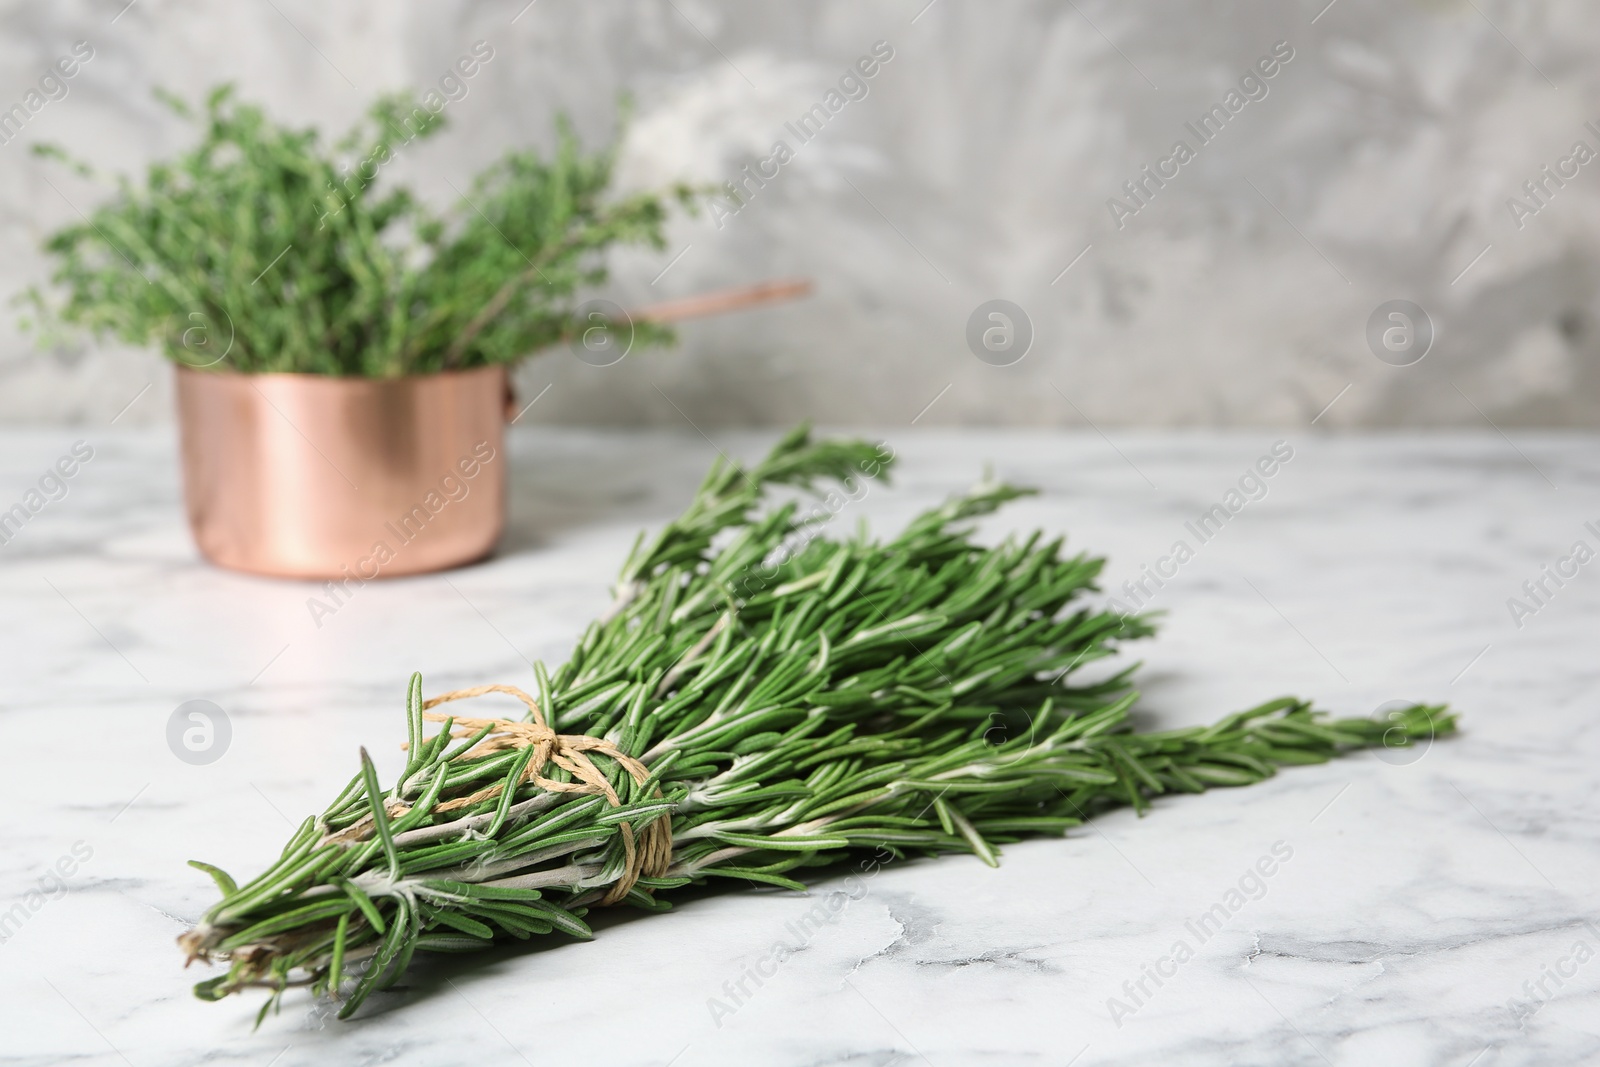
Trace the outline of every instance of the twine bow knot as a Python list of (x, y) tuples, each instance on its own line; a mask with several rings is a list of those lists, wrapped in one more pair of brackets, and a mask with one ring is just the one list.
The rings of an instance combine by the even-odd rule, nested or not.
[[(522, 689), (505, 685), (486, 685), (448, 692), (427, 700), (423, 706), (425, 720), (453, 721), (452, 736), (469, 737), (490, 730), (465, 756), (472, 758), (520, 748), (534, 749), (516, 786), (529, 782), (553, 792), (603, 794), (613, 807), (622, 807), (622, 799), (588, 753), (599, 753), (619, 763), (641, 787), (650, 778), (646, 766), (608, 740), (588, 735), (558, 734), (548, 723), (538, 703)], [(628, 821), (618, 824), (625, 854), (624, 872), (599, 901), (609, 906), (625, 899), (641, 876), (659, 877), (668, 869), (673, 849), (669, 816), (658, 816), (636, 836)], [(426, 710), (448, 702), (480, 696), (496, 691), (519, 698), (529, 709), (533, 722), (455, 717)], [(503, 781), (436, 806), (440, 812), (471, 807), (500, 795), (505, 787)], [(549, 763), (561, 768), (578, 780), (567, 782), (546, 777), (542, 772)]]

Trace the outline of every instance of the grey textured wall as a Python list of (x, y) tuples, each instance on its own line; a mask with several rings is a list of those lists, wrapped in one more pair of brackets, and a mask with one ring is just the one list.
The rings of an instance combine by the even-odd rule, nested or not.
[[(553, 385), (530, 419), (584, 423), (771, 424), (806, 416), (825, 422), (1172, 426), (1303, 425), (1336, 399), (1318, 425), (1592, 425), (1600, 408), (1597, 243), (1600, 171), (1575, 144), (1600, 151), (1600, 9), (1579, 0), (1255, 0), (1127, 5), (1104, 0), (807, 0), (773, 5), (715, 0), (433, 2), (269, 0), (7, 3), (0, 18), (0, 110), (20, 100), (74, 40), (90, 41), (95, 58), (0, 151), (0, 287), (11, 293), (44, 274), (37, 242), (95, 195), (26, 156), (27, 142), (55, 140), (115, 171), (178, 149), (187, 133), (150, 99), (156, 83), (191, 96), (226, 78), (285, 118), (341, 130), (380, 89), (427, 89), (476, 39), (491, 42), (497, 56), (447, 111), (454, 128), (404, 156), (394, 171), (439, 201), (509, 144), (549, 141), (551, 110), (566, 108), (593, 139), (610, 131), (618, 92), (632, 91), (640, 108), (624, 157), (627, 182), (730, 179), (786, 141), (794, 157), (734, 216), (679, 221), (666, 256), (618, 255), (611, 297), (633, 304), (771, 276), (810, 275), (818, 293), (804, 303), (689, 326), (679, 347), (595, 369), (558, 350), (528, 362), (520, 376), (528, 396)], [(96, 345), (41, 355), (6, 317), (0, 328), (0, 419), (105, 422), (130, 402), (121, 423), (169, 418), (168, 377), (156, 357)], [(1368, 350), (1367, 319), (1389, 299), (1410, 299), (1425, 309), (1437, 336), (1421, 363), (1393, 367)], [(1033, 326), (1032, 350), (1009, 367), (980, 362), (965, 340), (969, 315), (991, 297), (1019, 304)], [(894, 56), (804, 144), (787, 128), (881, 40)], [(1226, 94), (1281, 40), (1294, 55), (1230, 102)], [(1139, 203), (1121, 189), (1148, 164), (1172, 175)], [(1207, 144), (1187, 128), (1216, 103), (1230, 120)]]

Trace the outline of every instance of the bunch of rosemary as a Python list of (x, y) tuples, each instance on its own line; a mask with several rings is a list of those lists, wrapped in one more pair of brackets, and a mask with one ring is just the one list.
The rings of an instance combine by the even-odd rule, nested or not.
[(1024, 492), (991, 482), (922, 515), (894, 540), (798, 538), (809, 521), (795, 500), (758, 512), (767, 489), (881, 476), (891, 457), (866, 442), (814, 441), (801, 427), (751, 469), (716, 463), (687, 511), (629, 557), (612, 608), (587, 630), (568, 662), (552, 673), (539, 666), (523, 720), (447, 719), (412, 678), (407, 705), (409, 762), (386, 791), (363, 751), (361, 771), (322, 815), (307, 819), (271, 867), (243, 887), (205, 863), (224, 896), (180, 942), (191, 958), (228, 960), (228, 972), (195, 988), (207, 1000), (257, 985), (272, 990), (263, 1015), (292, 983), (344, 1000), (341, 1018), (400, 976), (416, 951), (471, 951), (504, 936), (587, 935), (586, 909), (611, 902), (664, 910), (663, 893), (717, 877), (803, 890), (799, 875), (870, 847), (901, 855), (967, 851), (994, 865), (997, 846), (1034, 833), (1061, 833), (1098, 811), (1126, 803), (1143, 812), (1154, 795), (1259, 782), (1278, 764), (1321, 762), (1349, 747), (1405, 743), (1454, 726), (1442, 707), (1415, 706), (1387, 720), (1327, 719), (1297, 699), (1277, 699), (1204, 728), (1132, 733), (1130, 669), (1098, 682), (1076, 682), (1072, 672), (1153, 631), (1148, 620), (1099, 611), (1087, 601), (1102, 563), (1035, 535), (986, 548), (972, 540), (970, 523)]
[[(604, 251), (621, 243), (664, 247), (663, 228), (671, 202), (692, 206), (689, 188), (610, 196), (615, 149), (584, 153), (568, 123), (558, 119), (556, 150), (547, 157), (530, 150), (509, 152), (477, 175), (449, 214), (434, 214), (405, 187), (380, 179), (386, 166), (445, 125), (439, 114), (403, 96), (383, 96), (345, 137), (328, 145), (315, 130), (280, 125), (223, 86), (210, 93), (199, 115), (175, 96), (158, 94), (168, 107), (200, 128), (196, 145), (173, 160), (154, 162), (141, 182), (122, 178), (109, 201), (49, 237), (44, 247), (57, 260), (55, 299), (35, 288), (22, 295), (33, 325), (55, 341), (68, 325), (135, 344), (158, 344), (171, 359), (195, 366), (255, 373), (286, 372), (387, 377), (516, 361), (591, 324), (575, 318), (575, 293), (605, 280)], [(667, 328), (641, 321), (630, 326), (641, 344), (670, 340)], [(93, 173), (54, 146), (35, 150)]]

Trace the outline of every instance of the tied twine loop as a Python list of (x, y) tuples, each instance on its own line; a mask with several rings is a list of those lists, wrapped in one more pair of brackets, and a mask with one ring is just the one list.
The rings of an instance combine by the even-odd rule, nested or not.
[[(538, 703), (522, 689), (505, 685), (486, 685), (447, 692), (424, 702), (424, 719), (441, 722), (453, 720), (453, 736), (472, 737), (488, 728), (490, 732), (466, 754), (467, 759), (530, 746), (534, 750), (516, 786), (529, 781), (547, 791), (604, 795), (613, 807), (622, 807), (622, 799), (588, 754), (595, 751), (619, 763), (640, 786), (650, 779), (647, 767), (606, 739), (587, 735), (558, 734), (550, 727)], [(669, 868), (672, 849), (670, 818), (664, 814), (655, 818), (636, 836), (628, 821), (619, 824), (625, 855), (624, 871), (599, 902), (609, 906), (625, 899), (641, 876), (659, 877)], [(426, 710), (444, 703), (499, 692), (519, 698), (528, 708), (534, 722), (456, 717)], [(438, 804), (434, 810), (443, 812), (474, 806), (502, 794), (505, 783), (497, 783), (465, 796)], [(568, 771), (578, 781), (564, 782), (545, 777), (542, 772), (549, 763)]]

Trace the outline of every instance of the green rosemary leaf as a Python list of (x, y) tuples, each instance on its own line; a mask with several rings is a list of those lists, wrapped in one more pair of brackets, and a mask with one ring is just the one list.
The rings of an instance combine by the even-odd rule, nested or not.
[(768, 884), (800, 892), (806, 891), (807, 887), (804, 883), (781, 876), (750, 868), (719, 866), (706, 869), (708, 874), (718, 877), (734, 878)]
[(364, 890), (350, 881), (341, 879), (337, 881), (337, 885), (358, 907), (374, 930), (380, 935), (386, 933), (386, 924), (375, 904)]
[[(440, 768), (431, 778), (423, 795), (413, 804), (412, 808), (390, 826), (391, 837), (397, 836), (405, 831), (422, 824), (430, 818), (440, 794), (447, 782), (449, 776), (445, 768)], [(443, 726), (447, 732), (451, 723), (448, 719)]]
[(422, 951), (446, 953), (463, 953), (480, 951), (492, 946), (493, 942), (472, 937), (425, 932), (416, 938), (416, 948)]
[(1209, 785), (1236, 786), (1251, 785), (1261, 780), (1261, 775), (1235, 768), (1219, 766), (1215, 764), (1198, 763), (1188, 768), (1188, 773), (1199, 782)]
[(464, 934), (486, 940), (493, 940), (494, 932), (488, 925), (447, 908), (432, 908), (424, 907), (424, 914), (430, 923), (447, 926)]
[(517, 902), (538, 901), (541, 897), (540, 891), (531, 889), (519, 889), (453, 881), (442, 879), (427, 879), (422, 882), (422, 886), (435, 891), (450, 894), (465, 900), (499, 900)]
[(225, 898), (237, 892), (237, 886), (232, 878), (220, 868), (213, 865), (196, 860), (189, 860), (188, 865), (206, 873), (211, 877)]
[(389, 817), (380, 787), (377, 780), (375, 767), (364, 747), (360, 749), (363, 778), (367, 792), (370, 812), (376, 832), (388, 861), (391, 879), (398, 879), (400, 872), (400, 862), (389, 824)]
[(413, 672), (408, 686), (407, 701), (408, 749), (413, 761), (420, 762), (424, 757), (424, 742), (422, 680), (421, 672)]
[(535, 751), (532, 747), (524, 747), (519, 753), (505, 779), (494, 818), (484, 833), (485, 837), (493, 838), (504, 824), (516, 794), (516, 787)]
[(992, 834), (1033, 833), (1063, 833), (1072, 827), (1082, 825), (1083, 819), (1066, 816), (1048, 817), (1044, 815), (1034, 817), (1016, 817), (975, 820), (974, 825)]
[(731, 831), (719, 831), (714, 834), (715, 839), (725, 843), (751, 849), (808, 852), (824, 849), (848, 847), (849, 841), (842, 837), (813, 835), (789, 835), (783, 836), (736, 833)]
[(343, 964), (349, 927), (350, 913), (346, 912), (339, 916), (326, 979), (327, 988), (330, 994), (336, 994), (343, 980)]

